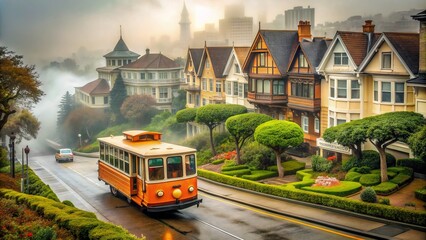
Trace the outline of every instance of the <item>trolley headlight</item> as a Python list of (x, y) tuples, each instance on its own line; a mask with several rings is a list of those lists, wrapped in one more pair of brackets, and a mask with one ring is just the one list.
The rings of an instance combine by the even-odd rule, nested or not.
[(179, 189), (175, 189), (172, 194), (175, 199), (179, 199), (182, 195), (182, 191)]
[(195, 189), (193, 186), (190, 186), (188, 189), (188, 190), (191, 194)]
[(158, 190), (156, 193), (156, 194), (158, 197), (162, 197), (164, 194), (165, 193), (161, 190)]

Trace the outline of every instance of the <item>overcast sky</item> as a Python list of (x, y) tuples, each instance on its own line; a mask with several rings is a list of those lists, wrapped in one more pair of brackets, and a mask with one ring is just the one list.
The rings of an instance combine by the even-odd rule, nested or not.
[(244, 4), (246, 16), (253, 16), (255, 24), (259, 20), (259, 16), (266, 16), (268, 22), (272, 21), (276, 15), (296, 6), (311, 7), (315, 8), (316, 23), (342, 21), (353, 15), (367, 16), (379, 13), (386, 15), (395, 11), (403, 11), (413, 9), (426, 9), (426, 1), (422, 0), (243, 0), (109, 0), (0, 0), (0, 44), (5, 46), (21, 55), (27, 60), (35, 63), (41, 59), (46, 60), (60, 56), (65, 57), (69, 56), (83, 46), (91, 50), (99, 50), (104, 53), (110, 52), (119, 38), (119, 29), (121, 24), (124, 39), (130, 49), (139, 53), (143, 53), (145, 48), (149, 47), (150, 40), (159, 38), (163, 35), (169, 35), (172, 40), (177, 40), (179, 36), (179, 22), (182, 9), (185, 2), (190, 15), (192, 32), (203, 29), (205, 23), (215, 23), (217, 28), (219, 19), (224, 17), (224, 6), (231, 4), (240, 3)]

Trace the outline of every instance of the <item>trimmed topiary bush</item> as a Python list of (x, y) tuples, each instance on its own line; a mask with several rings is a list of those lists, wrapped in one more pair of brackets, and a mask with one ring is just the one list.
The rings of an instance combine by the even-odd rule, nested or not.
[(419, 189), (415, 191), (415, 196), (416, 198), (421, 200), (425, 202), (426, 202), (426, 186), (421, 189)]
[(356, 167), (351, 170), (354, 171), (358, 173), (365, 174), (369, 174), (371, 172), (371, 168), (367, 166), (364, 166), (360, 167)]
[(398, 159), (396, 163), (396, 166), (403, 167), (407, 167), (412, 168), (414, 172), (420, 173), (422, 174), (426, 174), (426, 162), (420, 159), (412, 158), (408, 158), (404, 159)]
[(413, 172), (412, 168), (404, 167), (391, 167), (387, 169), (389, 170), (387, 171), (395, 172), (399, 174), (405, 174), (403, 175), (413, 176)]
[[(282, 163), (284, 170), (284, 174), (287, 175), (291, 175), (296, 174), (297, 171), (302, 170), (305, 168), (306, 163), (297, 161), (298, 160), (290, 160)], [(278, 166), (270, 166), (266, 169), (270, 171), (278, 172), (277, 167)]]
[(335, 186), (327, 187), (329, 186), (305, 186), (300, 189), (304, 190), (321, 193), (337, 196), (343, 197), (359, 192), (362, 188), (361, 184), (360, 184), (356, 182), (345, 181), (341, 181), (339, 185)]
[(376, 194), (381, 195), (385, 195), (383, 196), (389, 195), (397, 191), (398, 189), (398, 185), (392, 182), (388, 182), (390, 181), (386, 182), (383, 182), (377, 185), (372, 187), (375, 190)]
[(360, 177), (359, 182), (364, 186), (372, 186), (380, 184), (381, 180), (380, 175), (376, 174), (364, 174)]
[(253, 170), (250, 175), (243, 175), (242, 178), (245, 179), (254, 181), (258, 181), (264, 179), (273, 177), (277, 177), (278, 176), (278, 172), (276, 172), (265, 170)]
[(221, 170), (223, 172), (237, 170), (243, 169), (247, 169), (250, 168), (246, 165), (232, 165), (230, 166), (223, 166)]
[(390, 205), (390, 201), (389, 198), (379, 198), (378, 201), (379, 204)]
[(370, 187), (368, 187), (363, 191), (362, 192), (360, 196), (362, 201), (372, 203), (376, 203), (377, 201), (377, 197), (376, 193), (374, 189)]
[(250, 175), (251, 173), (250, 169), (246, 168), (247, 169), (242, 169), (229, 171), (225, 171), (221, 172), (222, 174), (230, 176), (235, 176), (240, 177), (244, 175)]
[(411, 182), (412, 178), (411, 176), (403, 174), (404, 173), (399, 173), (398, 175), (390, 180), (389, 181), (398, 185), (399, 187), (404, 186), (410, 182)]
[(345, 176), (345, 181), (348, 181), (359, 182), (360, 177), (361, 179), (362, 174), (352, 171), (354, 172), (348, 172)]

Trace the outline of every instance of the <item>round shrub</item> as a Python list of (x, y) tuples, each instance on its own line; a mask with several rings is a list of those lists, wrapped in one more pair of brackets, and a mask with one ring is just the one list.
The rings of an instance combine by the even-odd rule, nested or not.
[(328, 172), (332, 169), (333, 165), (333, 161), (330, 161), (318, 155), (314, 155), (311, 159), (312, 161), (312, 169), (317, 172)]
[(364, 186), (372, 186), (380, 184), (381, 180), (381, 178), (379, 174), (364, 174), (360, 177), (359, 182)]
[(360, 196), (362, 201), (367, 202), (373, 203), (377, 202), (377, 196), (375, 190), (370, 187), (367, 187), (361, 194)]
[(265, 170), (267, 167), (275, 164), (275, 155), (273, 151), (269, 148), (256, 142), (252, 142), (248, 144), (241, 150), (241, 161), (249, 166), (254, 169)]
[(363, 175), (357, 172), (351, 171), (352, 172), (348, 172), (345, 176), (345, 181), (348, 181), (359, 182), (359, 180), (361, 177)]
[(378, 201), (379, 204), (390, 205), (390, 201), (389, 198), (379, 198)]

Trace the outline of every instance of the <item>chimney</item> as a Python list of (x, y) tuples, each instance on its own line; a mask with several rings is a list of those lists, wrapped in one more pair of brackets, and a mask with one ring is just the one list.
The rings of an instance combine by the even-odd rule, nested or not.
[(146, 55), (149, 55), (150, 53), (150, 49), (148, 47), (146, 50)]
[(419, 29), (419, 74), (423, 75), (426, 79), (426, 10), (422, 12), (412, 16), (411, 17), (415, 20), (419, 21), (420, 24)]
[(300, 43), (304, 38), (308, 39), (310, 39), (312, 38), (311, 31), (311, 26), (309, 21), (299, 21), (298, 27), (298, 31), (299, 41)]
[(361, 26), (363, 27), (363, 32), (366, 33), (374, 33), (374, 30), (375, 26), (376, 25), (372, 24), (372, 20), (365, 20), (365, 25)]

